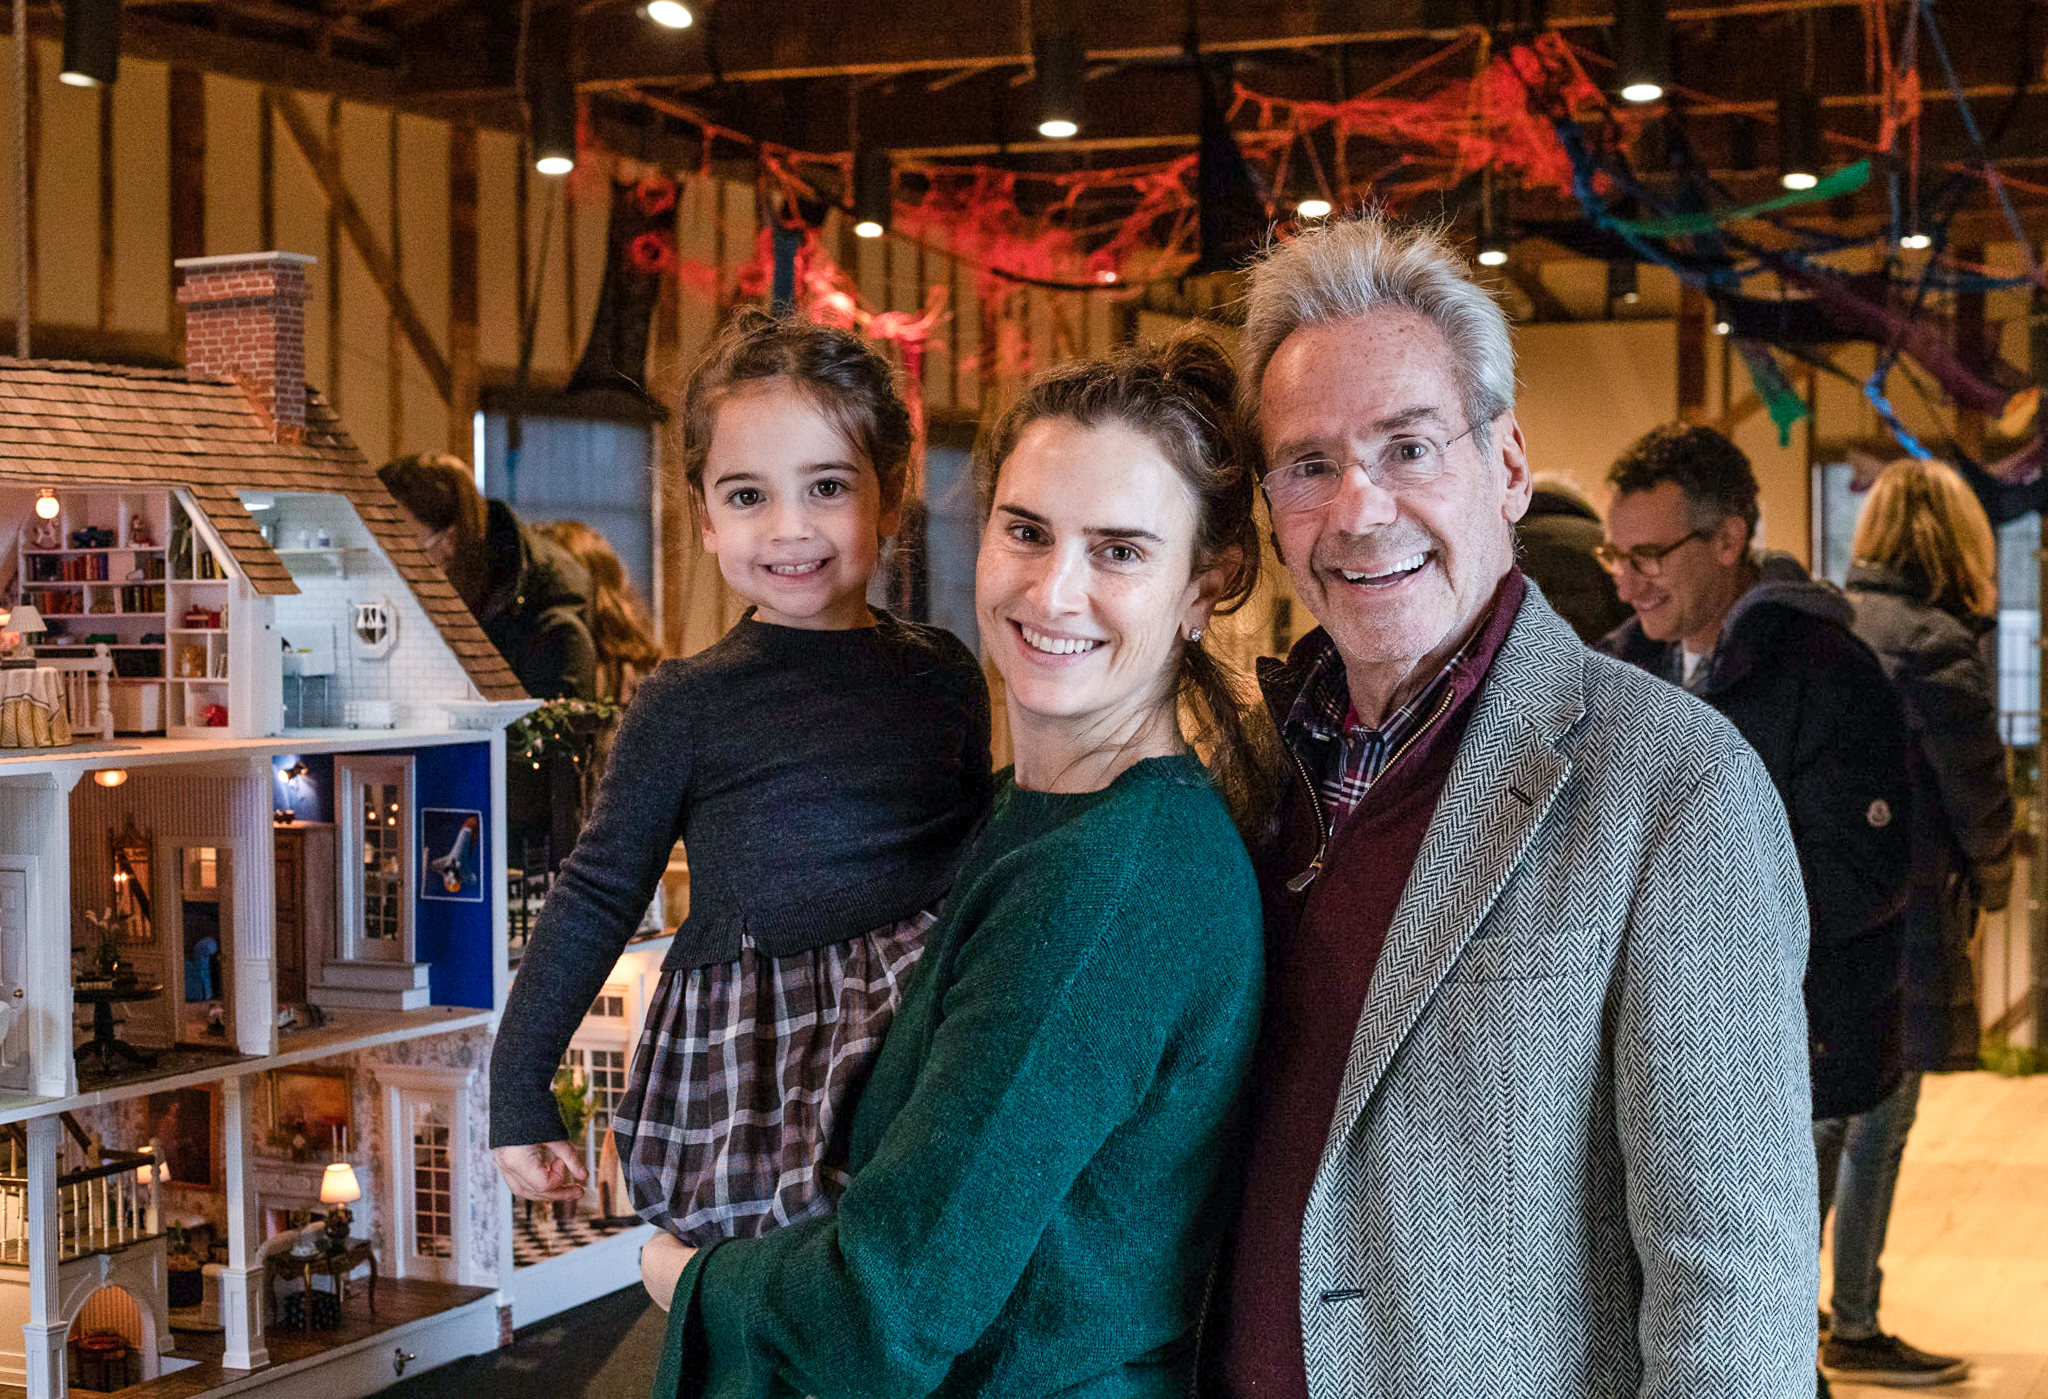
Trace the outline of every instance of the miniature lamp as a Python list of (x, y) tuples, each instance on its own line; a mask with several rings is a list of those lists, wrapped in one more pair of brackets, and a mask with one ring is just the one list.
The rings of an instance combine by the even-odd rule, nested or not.
[(46, 629), (46, 625), (37, 608), (28, 602), (20, 602), (10, 610), (0, 609), (0, 627), (18, 634), (25, 644), (27, 638)]
[(321, 1202), (329, 1206), (326, 1224), (327, 1241), (330, 1251), (340, 1252), (346, 1249), (352, 1216), (346, 1205), (361, 1198), (360, 1185), (351, 1165), (343, 1160), (328, 1164), (323, 1175), (319, 1195)]
[(35, 511), (38, 517), (46, 520), (53, 519), (60, 513), (61, 505), (53, 489), (45, 487), (40, 492), (35, 503)]

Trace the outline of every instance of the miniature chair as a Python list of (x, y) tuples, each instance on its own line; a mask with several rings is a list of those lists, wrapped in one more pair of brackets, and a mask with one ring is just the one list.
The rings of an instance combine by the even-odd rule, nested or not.
[(57, 670), (61, 677), (68, 723), (76, 735), (97, 730), (102, 741), (113, 741), (114, 719), (111, 703), (111, 677), (114, 666), (107, 644), (95, 643), (92, 656), (48, 657), (39, 660), (39, 664)]

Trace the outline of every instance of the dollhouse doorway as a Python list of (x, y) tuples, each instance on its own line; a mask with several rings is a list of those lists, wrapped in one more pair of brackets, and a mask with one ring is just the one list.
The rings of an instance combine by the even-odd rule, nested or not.
[(460, 1283), (467, 1272), (468, 1248), (457, 1223), (468, 1211), (470, 1138), (468, 1077), (463, 1070), (413, 1066), (379, 1066), (378, 1075), (384, 1098), (384, 1128), (392, 1165), (390, 1179), (392, 1233), (399, 1275)]
[(171, 1040), (176, 1043), (224, 1045), (232, 1042), (234, 1023), (234, 956), (236, 921), (234, 880), (239, 851), (234, 841), (210, 836), (182, 836), (161, 838), (157, 854), (159, 875), (157, 905), (167, 935), (159, 939), (164, 961), (162, 974)]
[(85, 1298), (72, 1320), (66, 1350), (67, 1388), (89, 1392), (108, 1392), (158, 1377), (162, 1370), (155, 1316), (152, 1310), (121, 1285), (111, 1284), (98, 1288)]
[(34, 924), (32, 902), (35, 879), (34, 859), (27, 856), (0, 857), (0, 1023), (0, 1087), (26, 1090), (30, 1085), (30, 1063), (27, 1049), (30, 1018), (26, 1012), (25, 989), (25, 959)]

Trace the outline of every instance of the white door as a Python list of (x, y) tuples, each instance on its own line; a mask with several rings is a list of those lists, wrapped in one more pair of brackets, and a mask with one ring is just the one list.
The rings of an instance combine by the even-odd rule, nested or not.
[(5, 1019), (4, 1033), (0, 1033), (0, 1086), (26, 1090), (30, 1085), (26, 1005), (23, 981), (25, 951), (31, 932), (29, 925), (29, 873), (19, 869), (0, 869), (0, 1017)]
[(458, 1205), (463, 1199), (463, 1173), (454, 1093), (427, 1089), (402, 1089), (397, 1094), (397, 1120), (393, 1134), (400, 1153), (396, 1174), (403, 1275), (455, 1282), (458, 1277), (457, 1243)]

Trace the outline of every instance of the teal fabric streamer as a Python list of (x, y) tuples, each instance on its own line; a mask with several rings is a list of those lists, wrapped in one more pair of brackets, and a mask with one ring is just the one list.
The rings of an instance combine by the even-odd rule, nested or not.
[(1644, 238), (1665, 238), (1710, 233), (1726, 224), (1859, 191), (1870, 181), (1872, 163), (1865, 158), (1825, 177), (1811, 190), (1792, 192), (1749, 205), (1687, 213), (1646, 220), (1625, 220), (1605, 213), (1598, 222), (1612, 231)]
[(1776, 427), (1781, 448), (1789, 446), (1792, 425), (1809, 415), (1808, 407), (1764, 344), (1748, 340), (1738, 340), (1735, 346), (1748, 371), (1754, 388), (1763, 400)]

